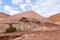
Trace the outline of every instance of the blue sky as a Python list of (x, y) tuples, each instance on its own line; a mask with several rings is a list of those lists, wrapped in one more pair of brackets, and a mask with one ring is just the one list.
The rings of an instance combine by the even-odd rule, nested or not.
[(25, 11), (33, 10), (34, 11), (45, 17), (48, 17), (55, 14), (60, 13), (60, 0), (0, 0), (0, 12), (2, 12), (6, 13), (10, 15), (12, 15)]

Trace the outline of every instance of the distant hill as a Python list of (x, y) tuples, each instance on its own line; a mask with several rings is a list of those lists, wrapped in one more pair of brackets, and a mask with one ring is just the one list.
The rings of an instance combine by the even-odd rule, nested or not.
[(0, 18), (5, 18), (11, 16), (7, 14), (5, 14), (7, 13), (0, 12)]
[(60, 21), (60, 13), (53, 15), (48, 18), (50, 20), (54, 22)]

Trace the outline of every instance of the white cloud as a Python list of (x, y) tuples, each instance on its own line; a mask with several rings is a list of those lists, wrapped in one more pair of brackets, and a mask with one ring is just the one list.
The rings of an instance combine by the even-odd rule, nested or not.
[[(21, 3), (23, 4), (24, 4), (24, 1), (24, 0), (12, 0), (10, 1), (14, 4), (18, 4), (17, 5)], [(31, 0), (25, 0), (25, 3), (27, 5), (32, 5)], [(23, 3), (22, 3), (22, 2), (23, 2)]]
[(10, 15), (13, 15), (20, 12), (15, 10), (11, 7), (6, 5), (5, 4), (4, 9), (5, 11), (9, 12)]
[(28, 5), (25, 4), (20, 4), (20, 8), (24, 11), (25, 11), (25, 7)]
[[(47, 17), (57, 13), (60, 12), (60, 0), (38, 0), (36, 2), (32, 2), (32, 0), (12, 0), (12, 2), (13, 4), (19, 4), (19, 7), (24, 11), (25, 11), (27, 6), (31, 6), (31, 8), (29, 8), (39, 13), (41, 15), (45, 17)], [(23, 1), (25, 1), (24, 4)], [(21, 2), (22, 2), (22, 3)], [(20, 4), (21, 3), (21, 4)], [(33, 3), (34, 3), (34, 4)]]
[(12, 0), (10, 1), (14, 4), (20, 4), (18, 3), (23, 2), (23, 0)]
[(0, 0), (0, 6), (2, 4), (2, 0)]
[(20, 8), (24, 8), (28, 5), (25, 4), (20, 4)]
[[(22, 3), (24, 4), (20, 4), (19, 8), (20, 6), (20, 10), (21, 9), (24, 11), (26, 11), (26, 7), (31, 6), (33, 4)], [(30, 7), (30, 9), (31, 9), (31, 8)]]
[(1, 5), (3, 3), (1, 2), (0, 2)]
[(35, 11), (35, 10), (38, 6), (35, 5), (30, 8)]
[(31, 3), (31, 0), (25, 0), (26, 2), (27, 3)]
[(34, 9), (34, 10), (42, 15), (42, 16), (47, 17), (48, 17), (59, 12), (60, 12), (60, 1), (59, 3), (60, 0), (45, 0), (47, 1), (42, 0), (38, 0), (35, 5), (35, 6), (39, 6), (35, 8)]
[(2, 8), (2, 0), (0, 0), (0, 8)]

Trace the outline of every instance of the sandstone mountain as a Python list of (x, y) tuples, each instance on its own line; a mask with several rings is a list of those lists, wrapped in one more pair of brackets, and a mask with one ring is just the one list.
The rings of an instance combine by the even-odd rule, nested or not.
[(54, 22), (60, 21), (60, 13), (53, 15), (48, 18), (49, 19)]
[[(47, 22), (41, 22), (36, 19), (25, 18), (21, 18), (18, 22), (17, 20), (17, 23), (12, 23), (12, 26), (15, 27), (16, 27), (17, 32), (24, 31), (51, 31), (60, 30), (60, 25), (55, 24)], [(5, 24), (7, 23), (1, 23), (0, 26), (0, 32), (4, 32), (9, 26), (9, 23)]]
[(9, 26), (10, 22), (11, 23), (14, 25), (12, 26), (17, 28), (17, 31), (29, 31), (27, 30), (31, 31), (35, 31), (40, 30), (38, 31), (45, 30), (50, 30), (54, 31), (55, 30), (59, 30), (60, 28), (60, 26), (55, 24), (51, 23), (51, 21), (44, 17), (43, 17), (35, 12), (33, 11), (28, 11), (20, 13), (19, 13), (15, 15), (9, 17), (2, 21), (1, 19), (0, 24), (0, 32), (4, 32)]
[(14, 21), (19, 20), (23, 17), (34, 19), (36, 19), (42, 22), (51, 22), (51, 21), (44, 17), (43, 17), (37, 13), (33, 11), (28, 11), (20, 13), (19, 13), (10, 17), (11, 18), (7, 18), (8, 21)]
[(6, 18), (10, 16), (10, 15), (0, 12), (0, 18)]
[(0, 12), (0, 21), (2, 21), (9, 17), (11, 16), (2, 12)]
[(48, 18), (50, 20), (59, 25), (60, 25), (60, 13), (53, 15)]
[[(20, 13), (19, 13), (15, 15), (11, 16), (10, 16), (2, 21), (1, 19), (0, 22), (0, 32), (1, 36), (0, 34), (0, 40), (60, 40), (60, 25), (59, 25), (52, 23), (53, 22), (49, 20), (49, 17), (48, 19), (44, 17), (43, 17), (35, 12), (33, 11), (28, 11)], [(17, 32), (13, 33), (2, 33), (5, 32), (6, 29), (9, 28), (9, 24), (12, 24), (13, 27), (16, 27)]]

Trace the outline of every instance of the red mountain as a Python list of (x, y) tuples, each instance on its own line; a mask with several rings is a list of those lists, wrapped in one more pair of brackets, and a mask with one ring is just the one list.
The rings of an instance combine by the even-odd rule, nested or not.
[(33, 11), (27, 11), (25, 12), (19, 13), (10, 17), (10, 18), (7, 19), (10, 20), (19, 20), (23, 17), (34, 19), (36, 19), (42, 22), (51, 22), (51, 21), (44, 17), (43, 17), (37, 13)]
[(49, 19), (54, 22), (60, 21), (60, 13), (53, 15), (48, 18)]
[(0, 12), (0, 18), (5, 18), (10, 16), (10, 15)]
[(0, 12), (0, 21), (2, 21), (9, 17), (11, 16), (2, 12)]

